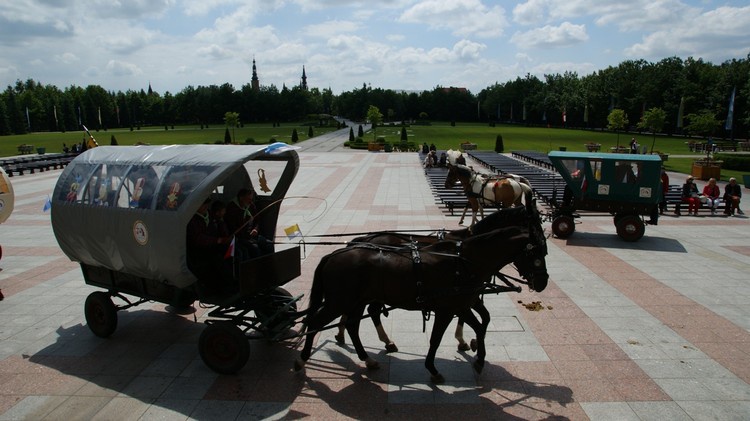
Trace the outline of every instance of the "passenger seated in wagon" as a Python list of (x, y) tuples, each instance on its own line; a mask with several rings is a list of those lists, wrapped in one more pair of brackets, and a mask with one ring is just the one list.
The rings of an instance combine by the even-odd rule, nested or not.
[(250, 259), (273, 252), (273, 245), (264, 236), (259, 233), (258, 221), (256, 217), (258, 213), (257, 207), (255, 202), (256, 194), (252, 188), (243, 188), (237, 193), (237, 197), (231, 201), (227, 207), (226, 214), (224, 218), (230, 235), (235, 235), (235, 244), (236, 258), (240, 261)]
[(187, 226), (186, 251), (186, 258), (188, 267), (199, 280), (200, 286), (210, 293), (216, 293), (224, 290), (231, 285), (232, 276), (231, 265), (226, 263), (224, 257), (226, 246), (231, 238), (212, 228), (209, 211), (211, 199), (207, 198), (192, 217)]

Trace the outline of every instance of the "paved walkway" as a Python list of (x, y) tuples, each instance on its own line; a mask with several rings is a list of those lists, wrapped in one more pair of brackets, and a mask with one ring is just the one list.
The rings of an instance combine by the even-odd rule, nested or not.
[[(349, 346), (336, 345), (331, 332), (322, 333), (304, 374), (291, 370), (297, 351), (292, 344), (251, 343), (250, 362), (237, 376), (219, 376), (203, 366), (196, 347), (207, 309), (199, 308), (194, 315), (178, 316), (166, 312), (161, 304), (145, 304), (119, 313), (118, 331), (106, 341), (93, 336), (84, 323), (83, 301), (95, 289), (84, 284), (79, 268), (61, 254), (42, 206), (60, 174), (60, 170), (12, 178), (17, 208), (0, 230), (3, 257), (0, 261), (0, 286), (6, 296), (0, 307), (0, 420), (265, 419), (524, 419), (669, 420), (746, 419), (750, 413), (750, 280), (750, 224), (745, 217), (665, 217), (636, 244), (619, 241), (610, 217), (587, 217), (568, 240), (549, 239), (550, 286), (542, 293), (505, 294), (485, 298), (493, 318), (487, 338), (488, 364), (480, 377), (474, 374), (469, 363), (473, 354), (457, 352), (452, 335), (445, 336), (436, 363), (448, 381), (443, 385), (431, 385), (422, 361), (429, 343), (419, 313), (395, 311), (384, 322), (401, 351), (386, 355), (368, 322), (362, 324), (363, 341), (382, 368), (368, 372)], [(305, 235), (391, 229), (456, 228), (457, 218), (447, 216), (436, 206), (415, 153), (335, 152), (339, 139), (332, 135), (328, 140), (301, 142), (301, 168), (288, 196), (312, 196), (320, 199), (291, 199), (282, 206), (279, 228), (298, 223)], [(287, 285), (292, 293), (308, 293), (314, 268), (332, 246), (307, 246), (301, 276)], [(539, 300), (545, 309), (531, 312), (523, 305)]]

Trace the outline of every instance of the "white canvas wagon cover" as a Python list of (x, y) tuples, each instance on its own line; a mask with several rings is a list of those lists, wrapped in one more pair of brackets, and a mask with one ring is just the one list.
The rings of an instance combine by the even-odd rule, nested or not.
[[(295, 151), (285, 147), (221, 145), (172, 145), (168, 146), (104, 146), (91, 149), (80, 155), (67, 166), (58, 180), (52, 199), (51, 217), (54, 233), (63, 252), (73, 261), (158, 281), (182, 288), (192, 284), (196, 279), (188, 269), (185, 256), (186, 246), (186, 225), (207, 197), (227, 202), (233, 198), (238, 190), (253, 185), (245, 164), (251, 161), (273, 161), (282, 167), (273, 176), (270, 193), (265, 195), (266, 202), (275, 202), (284, 197), (298, 169), (299, 159)], [(272, 218), (270, 231), (274, 231), (279, 211), (277, 207), (263, 218)]]

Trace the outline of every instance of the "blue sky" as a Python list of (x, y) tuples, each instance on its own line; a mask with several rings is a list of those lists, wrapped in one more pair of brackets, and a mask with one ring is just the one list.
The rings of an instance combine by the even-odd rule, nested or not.
[(389, 90), (428, 90), (438, 86), (466, 87), (474, 93), (497, 82), (501, 83), (529, 73), (538, 76), (569, 71), (585, 75), (632, 58), (655, 62), (670, 56), (701, 58), (717, 64), (732, 58), (746, 58), (750, 52), (750, 5), (745, 1), (681, 0), (537, 0), (513, 1), (455, 0), (15, 0), (0, 2), (0, 88), (28, 78), (61, 87), (97, 84), (111, 91), (145, 89), (150, 82), (156, 92), (178, 92), (187, 86), (231, 83), (236, 89), (250, 82), (252, 59), (256, 59), (261, 85), (290, 86), (298, 84), (304, 64), (310, 87), (331, 88), (336, 94), (361, 87), (363, 83)]

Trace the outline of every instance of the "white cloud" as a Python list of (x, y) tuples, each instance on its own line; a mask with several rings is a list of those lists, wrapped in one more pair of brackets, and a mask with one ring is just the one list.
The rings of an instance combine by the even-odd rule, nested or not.
[(137, 65), (130, 63), (114, 60), (110, 60), (107, 64), (105, 68), (108, 74), (115, 76), (137, 76), (143, 74), (143, 72)]
[(397, 42), (404, 41), (406, 38), (407, 37), (401, 34), (388, 34), (385, 39), (391, 42)]
[(302, 30), (303, 34), (311, 37), (324, 38), (328, 38), (337, 34), (344, 33), (351, 33), (357, 31), (360, 27), (360, 25), (354, 22), (348, 21), (333, 20), (305, 26)]
[(481, 52), (487, 48), (487, 46), (483, 44), (478, 43), (467, 40), (462, 40), (454, 45), (453, 50), (457, 57), (463, 60), (475, 60), (479, 58)]
[(215, 60), (220, 60), (228, 58), (234, 55), (232, 51), (215, 44), (211, 44), (211, 45), (199, 48), (196, 51), (199, 56), (202, 57)]
[(66, 53), (59, 54), (55, 54), (54, 59), (59, 63), (67, 64), (71, 64), (77, 62), (81, 60), (75, 54), (68, 52), (64, 52)]
[(732, 57), (742, 57), (747, 55), (750, 50), (750, 5), (741, 8), (727, 7), (721, 7), (702, 14), (695, 19), (677, 26), (655, 32), (644, 36), (642, 42), (633, 45), (625, 49), (625, 55), (631, 57), (657, 59), (674, 55), (700, 57), (716, 60), (725, 60)]
[(516, 32), (509, 41), (523, 48), (552, 48), (572, 45), (587, 41), (589, 38), (584, 25), (575, 25), (568, 22), (564, 22), (558, 26), (552, 26), (548, 25), (543, 27), (530, 30), (526, 32)]
[(486, 38), (500, 37), (508, 24), (504, 9), (499, 6), (487, 7), (479, 0), (455, 0), (451, 1), (435, 0), (424, 0), (405, 10), (398, 20), (403, 23), (426, 24), (430, 27), (436, 29), (447, 29), (457, 36), (474, 36)]

